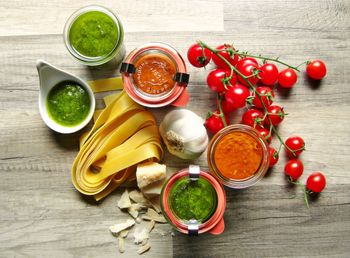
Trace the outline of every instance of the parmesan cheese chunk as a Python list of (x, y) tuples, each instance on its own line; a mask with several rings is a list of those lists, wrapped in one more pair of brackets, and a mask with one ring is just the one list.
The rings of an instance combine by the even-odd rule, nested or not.
[(165, 179), (166, 175), (166, 166), (155, 162), (148, 162), (146, 163), (142, 163), (137, 166), (136, 175), (138, 187), (141, 189), (155, 182), (157, 182), (163, 179)]
[(118, 202), (118, 207), (121, 209), (126, 209), (130, 207), (131, 207), (131, 203), (127, 189), (125, 189), (125, 190)]
[(137, 244), (143, 243), (147, 241), (149, 238), (149, 232), (147, 228), (136, 228), (134, 232), (134, 243)]
[(138, 249), (137, 253), (140, 255), (147, 251), (152, 247), (147, 243), (148, 244), (146, 244), (142, 246)]
[(134, 190), (129, 193), (129, 195), (130, 199), (136, 203), (142, 204), (143, 205), (150, 206), (150, 203), (149, 202), (141, 192), (137, 190)]
[(111, 232), (112, 233), (117, 235), (120, 232), (128, 228), (132, 227), (135, 223), (136, 222), (132, 219), (128, 219), (125, 223), (116, 224), (112, 226), (109, 227), (111, 228), (109, 228)]

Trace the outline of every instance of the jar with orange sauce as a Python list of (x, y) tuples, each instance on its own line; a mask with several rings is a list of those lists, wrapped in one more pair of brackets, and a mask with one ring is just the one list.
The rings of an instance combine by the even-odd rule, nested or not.
[(189, 77), (184, 60), (181, 56), (175, 49), (168, 45), (163, 43), (148, 43), (135, 49), (126, 57), (121, 66), (121, 70), (124, 88), (128, 95), (136, 102), (144, 106), (151, 107), (162, 107), (170, 104), (180, 97), (188, 83)]
[(213, 136), (209, 144), (208, 149), (207, 156), (209, 168), (215, 177), (223, 184), (229, 187), (238, 189), (242, 188), (246, 188), (253, 185), (263, 178), (267, 171), (269, 166), (269, 151), (267, 142), (261, 134), (252, 127), (240, 124), (232, 125), (226, 127)]

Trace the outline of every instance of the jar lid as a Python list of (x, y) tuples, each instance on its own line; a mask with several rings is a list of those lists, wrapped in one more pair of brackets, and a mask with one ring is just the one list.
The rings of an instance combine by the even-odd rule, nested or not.
[[(172, 175), (162, 189), (161, 198), (161, 208), (166, 219), (180, 232), (191, 235), (196, 235), (213, 230), (218, 224), (222, 230), (216, 230), (214, 234), (218, 234), (222, 232), (224, 227), (223, 224), (223, 217), (226, 206), (226, 194), (221, 184), (210, 174), (204, 171), (200, 170), (199, 166), (194, 165), (190, 165), (189, 168), (184, 169)], [(185, 180), (191, 181), (204, 180), (211, 185), (215, 192), (216, 202), (216, 206), (212, 212), (204, 215), (205, 219), (202, 221), (192, 218), (186, 220), (179, 218), (172, 208), (169, 199), (173, 188)]]
[(187, 74), (185, 63), (180, 54), (174, 49), (168, 45), (163, 43), (148, 43), (133, 50), (126, 58), (122, 64), (120, 72), (122, 73), (122, 77), (125, 90), (134, 101), (142, 105), (150, 107), (159, 107), (168, 105), (175, 101), (182, 93), (187, 85), (189, 80), (189, 74)]

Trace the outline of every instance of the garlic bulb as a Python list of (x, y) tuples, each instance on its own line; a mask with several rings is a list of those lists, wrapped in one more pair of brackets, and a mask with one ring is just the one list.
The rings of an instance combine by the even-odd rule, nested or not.
[(208, 138), (207, 132), (203, 124), (204, 123), (203, 119), (190, 110), (184, 109), (178, 109), (169, 112), (164, 118), (160, 125), (159, 131), (170, 153), (183, 159), (194, 159), (200, 156), (205, 150), (208, 144), (209, 139)]

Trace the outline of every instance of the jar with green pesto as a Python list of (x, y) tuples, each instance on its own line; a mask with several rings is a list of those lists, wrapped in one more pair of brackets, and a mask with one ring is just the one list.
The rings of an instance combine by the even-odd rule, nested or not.
[(68, 50), (74, 58), (85, 65), (94, 66), (105, 64), (113, 59), (119, 64), (123, 59), (125, 54), (125, 49), (123, 44), (124, 34), (124, 30), (119, 18), (110, 10), (104, 7), (93, 5), (91, 5), (78, 10), (70, 17), (66, 23), (64, 30), (64, 38), (65, 44)]
[(181, 170), (173, 174), (162, 187), (160, 199), (161, 209), (164, 216), (170, 224), (180, 232), (189, 235), (196, 235), (208, 232), (215, 235), (221, 234), (224, 229), (224, 224), (223, 217), (226, 205), (226, 194), (221, 184), (210, 174), (201, 170), (199, 166), (193, 165), (189, 165), (188, 169)]

